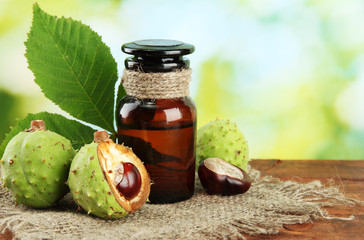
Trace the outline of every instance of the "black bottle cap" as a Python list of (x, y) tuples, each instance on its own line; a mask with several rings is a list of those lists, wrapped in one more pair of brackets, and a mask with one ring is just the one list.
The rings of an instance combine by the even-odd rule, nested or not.
[(158, 39), (146, 39), (124, 44), (121, 49), (125, 53), (135, 55), (132, 57), (130, 57), (125, 60), (125, 68), (133, 70), (139, 70), (145, 72), (167, 72), (182, 68), (189, 68), (189, 60), (182, 56), (194, 52), (194, 47), (193, 45), (174, 40)]

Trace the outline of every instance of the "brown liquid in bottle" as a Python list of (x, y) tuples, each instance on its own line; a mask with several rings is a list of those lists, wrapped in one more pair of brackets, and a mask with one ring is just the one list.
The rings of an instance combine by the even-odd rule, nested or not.
[(131, 147), (135, 154), (143, 161), (152, 180), (150, 199), (151, 203), (171, 203), (187, 199), (192, 196), (194, 191), (195, 169), (195, 143), (196, 113), (194, 104), (189, 97), (173, 99), (142, 100), (129, 96), (125, 96), (121, 101), (117, 110), (118, 138), (119, 143)]

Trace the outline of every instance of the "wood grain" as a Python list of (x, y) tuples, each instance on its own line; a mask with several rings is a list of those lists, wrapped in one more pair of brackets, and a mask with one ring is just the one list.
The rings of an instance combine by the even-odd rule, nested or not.
[[(328, 160), (253, 160), (251, 166), (256, 169), (260, 170), (262, 175), (269, 175), (280, 178), (284, 180), (292, 180), (304, 182), (308, 182), (314, 180), (320, 180), (324, 183), (331, 180), (335, 181), (348, 196), (359, 200), (364, 201), (364, 161), (350, 161)], [(299, 225), (285, 225), (277, 235), (268, 235), (246, 236), (248, 240), (259, 240), (263, 239), (278, 240), (338, 240), (353, 239), (357, 240), (364, 239), (364, 205), (357, 205), (354, 207), (345, 206), (325, 209), (332, 215), (342, 217), (347, 217), (351, 215), (355, 215), (355, 219), (351, 221), (333, 220), (316, 220), (312, 223), (308, 223)], [(8, 240), (13, 238), (13, 234), (9, 231), (4, 231), (6, 232), (0, 235), (0, 240)]]
[(6, 231), (2, 234), (0, 234), (0, 240), (9, 240), (13, 238), (13, 235), (11, 231), (7, 230), (4, 230)]
[[(271, 175), (286, 180), (293, 180), (307, 182), (318, 179), (325, 183), (327, 181), (334, 180), (348, 196), (359, 200), (364, 201), (364, 161), (349, 161), (327, 160), (255, 160), (251, 163), (252, 167), (261, 171), (262, 175)], [(275, 240), (295, 240), (299, 239), (306, 240), (338, 240), (353, 239), (357, 240), (364, 239), (364, 205), (357, 205), (354, 207), (345, 206), (332, 208), (326, 208), (329, 214), (340, 217), (348, 217), (355, 214), (355, 219), (351, 221), (333, 220), (316, 220), (312, 223), (297, 225), (288, 225), (281, 229), (280, 233), (276, 235), (270, 235), (246, 236), (250, 240), (266, 239)]]

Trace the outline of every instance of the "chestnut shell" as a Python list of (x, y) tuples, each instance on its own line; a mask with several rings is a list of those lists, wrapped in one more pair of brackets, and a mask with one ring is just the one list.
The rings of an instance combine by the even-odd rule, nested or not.
[[(149, 175), (145, 167), (139, 158), (135, 155), (131, 149), (123, 145), (115, 144), (108, 138), (108, 134), (101, 131), (95, 133), (95, 140), (99, 143), (97, 148), (99, 163), (114, 196), (116, 200), (122, 208), (129, 212), (133, 213), (145, 203), (150, 193), (150, 180)], [(120, 188), (119, 183), (115, 184), (115, 170), (121, 162), (123, 166), (123, 178), (125, 181), (124, 177), (130, 177), (131, 182), (127, 183)], [(128, 164), (130, 168), (125, 168)]]
[(251, 181), (249, 177), (245, 171), (238, 167), (218, 158), (208, 158), (201, 162), (199, 166), (198, 173), (199, 178), (202, 185), (208, 194), (215, 195), (234, 195), (244, 193), (249, 190), (251, 185)]

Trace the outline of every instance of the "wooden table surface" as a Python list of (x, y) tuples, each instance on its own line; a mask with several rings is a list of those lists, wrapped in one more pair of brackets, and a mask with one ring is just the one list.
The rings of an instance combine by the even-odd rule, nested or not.
[[(284, 180), (295, 180), (304, 182), (308, 182), (314, 180), (320, 180), (323, 182), (333, 179), (336, 184), (340, 185), (346, 196), (354, 198), (359, 200), (364, 201), (364, 161), (349, 161), (327, 160), (296, 160), (292, 161), (284, 160), (256, 160), (251, 162), (252, 167), (261, 171), (262, 175), (269, 175), (278, 177)], [(346, 207), (348, 206), (338, 207), (326, 208), (330, 215), (341, 217), (348, 217), (353, 214), (356, 218), (352, 221), (334, 220), (316, 220), (312, 223), (297, 225), (288, 225), (281, 229), (280, 233), (276, 235), (264, 236), (247, 236), (249, 240), (267, 239), (274, 240), (317, 240), (359, 240), (364, 239), (364, 205), (357, 205), (354, 207)]]
[[(347, 196), (364, 201), (364, 161), (349, 161), (327, 160), (254, 160), (250, 163), (252, 167), (261, 171), (262, 175), (269, 175), (278, 177), (284, 180), (295, 180), (304, 182), (308, 182), (314, 180), (320, 180), (324, 182), (332, 179), (339, 185), (340, 185)], [(351, 221), (335, 220), (315, 220), (314, 222), (300, 225), (288, 225), (281, 229), (280, 233), (276, 235), (270, 235), (246, 236), (250, 240), (266, 239), (275, 240), (295, 240), (299, 239), (306, 240), (357, 240), (364, 239), (364, 205), (358, 205), (354, 207), (347, 207), (347, 206), (327, 208), (327, 210), (332, 216), (347, 217), (351, 215), (355, 215), (355, 219)], [(0, 236), (0, 240), (7, 240), (12, 238), (12, 233), (8, 231)]]

